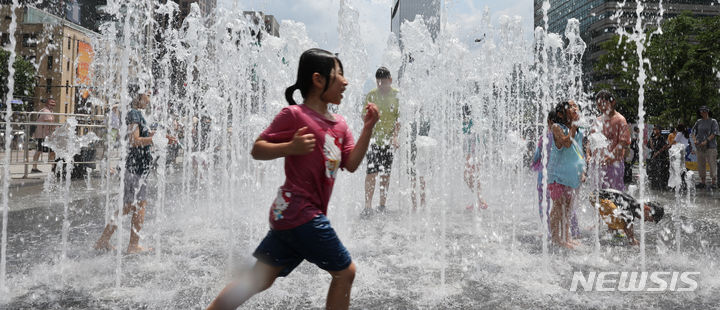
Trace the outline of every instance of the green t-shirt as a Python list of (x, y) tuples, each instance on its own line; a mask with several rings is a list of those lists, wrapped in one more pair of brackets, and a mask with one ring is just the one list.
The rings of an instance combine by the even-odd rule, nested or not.
[(374, 126), (373, 137), (375, 140), (375, 144), (382, 146), (383, 145), (391, 143), (391, 139), (397, 123), (399, 115), (399, 102), (397, 96), (399, 90), (392, 88), (390, 92), (384, 95), (382, 95), (377, 88), (368, 93), (365, 99), (365, 105), (370, 102), (376, 103), (379, 113), (379, 122)]

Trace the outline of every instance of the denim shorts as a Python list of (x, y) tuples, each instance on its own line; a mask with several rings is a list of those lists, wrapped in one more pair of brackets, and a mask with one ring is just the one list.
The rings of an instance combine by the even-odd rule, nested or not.
[(252, 255), (262, 262), (274, 266), (285, 266), (278, 276), (284, 277), (291, 273), (303, 260), (307, 260), (324, 270), (331, 271), (340, 271), (348, 268), (352, 261), (349, 253), (337, 236), (325, 215), (319, 214), (307, 223), (288, 230), (270, 230)]

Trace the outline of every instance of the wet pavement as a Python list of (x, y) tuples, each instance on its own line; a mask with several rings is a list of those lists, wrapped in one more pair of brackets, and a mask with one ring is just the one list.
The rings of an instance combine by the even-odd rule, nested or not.
[[(488, 210), (466, 212), (464, 206), (449, 206), (439, 194), (430, 199), (430, 207), (414, 213), (397, 206), (368, 219), (359, 218), (360, 205), (343, 197), (335, 203), (347, 207), (331, 209), (330, 219), (358, 265), (358, 274), (353, 291), (352, 308), (367, 309), (568, 308), (602, 309), (607, 308), (711, 308), (719, 305), (720, 251), (720, 191), (700, 190), (677, 200), (674, 192), (648, 191), (648, 197), (666, 205), (666, 219), (657, 224), (646, 224), (647, 271), (697, 271), (702, 273), (695, 292), (569, 292), (574, 271), (630, 271), (639, 269), (639, 250), (600, 229), (600, 253), (594, 253), (595, 228), (586, 203), (580, 202), (578, 208), (582, 245), (572, 252), (550, 246), (548, 254), (543, 254), (534, 192), (514, 192), (510, 201), (507, 193), (487, 190), (486, 198), (491, 206)], [(168, 183), (168, 200), (163, 212), (154, 207), (151, 199), (142, 242), (150, 246), (160, 245), (161, 251), (137, 255), (120, 254), (121, 264), (117, 264), (117, 252), (106, 253), (94, 251), (91, 247), (105, 225), (106, 197), (100, 178), (73, 181), (70, 202), (68, 259), (60, 264), (63, 193), (43, 193), (41, 184), (14, 189), (9, 217), (8, 269), (10, 292), (0, 302), (2, 309), (138, 309), (203, 308), (229, 279), (230, 274), (252, 262), (250, 254), (266, 231), (266, 203), (257, 204), (258, 196), (244, 195), (231, 203), (232, 209), (219, 208), (222, 198), (210, 195), (186, 196), (181, 180), (173, 179)], [(245, 309), (318, 309), (323, 307), (329, 276), (311, 264), (304, 263), (287, 278), (279, 279), (271, 289), (251, 299)], [(117, 184), (111, 181), (111, 206), (117, 206)], [(123, 244), (117, 247), (123, 249), (127, 241), (128, 218), (124, 218)], [(120, 287), (115, 286), (118, 265), (121, 269)], [(351, 184), (340, 184), (338, 191), (347, 192)], [(148, 197), (158, 196), (153, 189)]]

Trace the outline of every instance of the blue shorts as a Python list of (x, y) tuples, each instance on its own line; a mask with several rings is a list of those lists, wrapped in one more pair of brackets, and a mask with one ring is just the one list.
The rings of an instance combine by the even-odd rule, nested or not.
[(262, 262), (274, 266), (285, 266), (278, 276), (288, 276), (303, 260), (307, 260), (324, 270), (331, 271), (340, 271), (349, 267), (352, 261), (349, 253), (337, 236), (329, 221), (325, 215), (319, 214), (308, 222), (295, 228), (286, 230), (270, 230), (252, 255)]

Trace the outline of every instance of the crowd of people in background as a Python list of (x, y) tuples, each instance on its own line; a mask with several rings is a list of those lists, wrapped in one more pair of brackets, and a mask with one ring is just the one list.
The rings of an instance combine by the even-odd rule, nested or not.
[[(699, 118), (692, 127), (688, 127), (681, 123), (667, 130), (662, 125), (653, 125), (649, 137), (645, 138), (643, 144), (648, 150), (646, 159), (649, 184), (652, 189), (660, 190), (673, 189), (680, 186), (684, 189), (686, 184), (677, 181), (678, 177), (685, 178), (686, 161), (689, 163), (687, 167), (698, 171), (698, 183), (693, 185), (698, 189), (718, 189), (717, 176), (718, 171), (717, 160), (717, 145), (716, 138), (719, 133), (717, 120), (711, 118), (708, 106), (703, 106), (698, 109)], [(632, 163), (637, 163), (637, 158), (633, 158)], [(686, 180), (691, 183), (694, 180)]]

